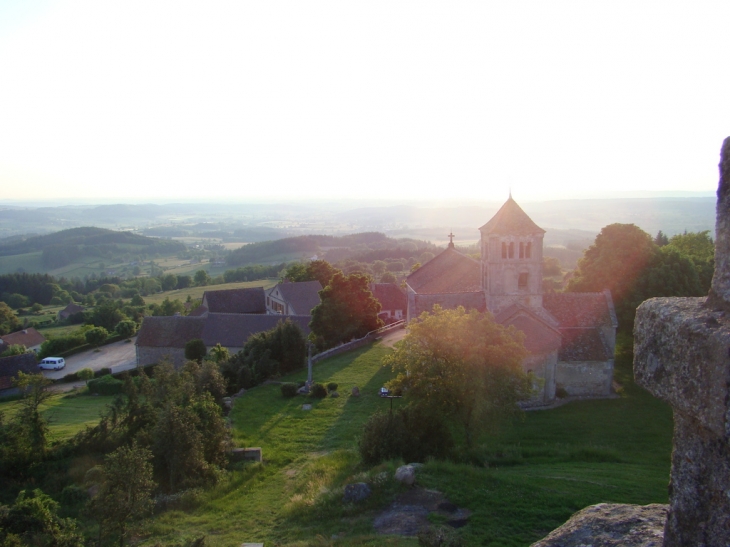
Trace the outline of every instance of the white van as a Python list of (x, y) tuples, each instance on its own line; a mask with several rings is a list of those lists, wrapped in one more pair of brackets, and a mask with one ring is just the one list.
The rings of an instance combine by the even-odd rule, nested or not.
[(64, 358), (60, 357), (47, 357), (40, 362), (38, 366), (42, 370), (62, 370), (65, 366), (65, 362)]

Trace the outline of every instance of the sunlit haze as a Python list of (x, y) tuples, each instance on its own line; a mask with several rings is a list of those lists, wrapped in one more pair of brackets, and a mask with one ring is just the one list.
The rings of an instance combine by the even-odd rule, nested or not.
[(503, 200), (510, 189), (518, 200), (603, 196), (629, 192), (713, 192), (721, 142), (730, 133), (729, 2), (381, 2), (305, 1), (229, 2), (125, 1), (31, 2), (4, 0), (0, 7), (0, 202), (36, 199), (150, 201), (368, 198), (403, 200)]

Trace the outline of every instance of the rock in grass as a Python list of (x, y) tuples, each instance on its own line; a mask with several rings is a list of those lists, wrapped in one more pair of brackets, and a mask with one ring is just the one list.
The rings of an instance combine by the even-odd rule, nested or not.
[(346, 485), (343, 500), (345, 502), (359, 502), (365, 499), (371, 495), (371, 490), (368, 484), (360, 482)]
[(410, 465), (405, 465), (398, 468), (395, 473), (395, 480), (409, 486), (413, 485), (415, 481), (416, 476), (416, 472), (414, 467)]
[(668, 505), (654, 504), (643, 506), (624, 504), (612, 504), (605, 503), (587, 507), (575, 514), (563, 525), (552, 532), (545, 538), (535, 543), (530, 547), (580, 547), (590, 545), (604, 547), (662, 547)]

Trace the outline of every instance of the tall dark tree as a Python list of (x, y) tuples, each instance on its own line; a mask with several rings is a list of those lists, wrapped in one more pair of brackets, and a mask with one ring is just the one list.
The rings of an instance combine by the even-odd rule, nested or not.
[(369, 288), (369, 281), (367, 277), (357, 274), (345, 276), (340, 272), (336, 272), (330, 282), (320, 293), (321, 302), (312, 311), (312, 320), (310, 324), (313, 340), (320, 349), (326, 349), (355, 338), (360, 338), (369, 332), (382, 326), (383, 322), (378, 317), (381, 307), (380, 303), (374, 298)]

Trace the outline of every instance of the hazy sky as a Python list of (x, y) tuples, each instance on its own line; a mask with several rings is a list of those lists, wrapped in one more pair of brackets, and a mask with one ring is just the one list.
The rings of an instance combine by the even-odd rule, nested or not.
[(359, 197), (502, 200), (510, 187), (518, 200), (587, 196), (624, 191), (715, 191), (720, 144), (730, 133), (730, 2), (564, 1), (317, 1), (60, 1), (0, 0), (0, 200), (55, 198), (143, 200)]

